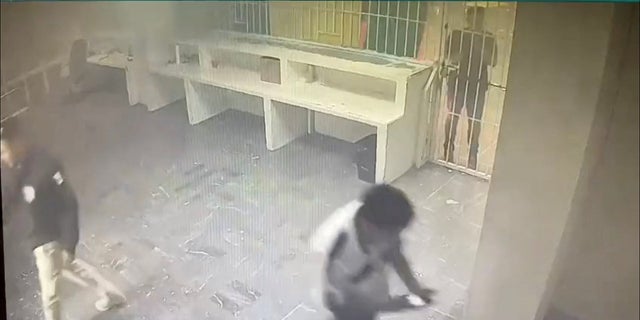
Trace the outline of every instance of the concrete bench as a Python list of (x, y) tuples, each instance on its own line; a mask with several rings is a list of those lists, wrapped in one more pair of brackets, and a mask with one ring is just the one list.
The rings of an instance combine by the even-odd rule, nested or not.
[[(150, 64), (150, 73), (183, 80), (190, 124), (197, 124), (234, 106), (226, 100), (220, 88), (261, 98), (260, 109), (242, 110), (265, 116), (266, 142), (268, 150), (276, 150), (299, 137), (315, 131), (352, 142), (373, 133), (377, 134), (376, 165), (376, 182), (391, 182), (415, 165), (418, 136), (419, 108), (423, 102), (424, 88), (432, 68), (426, 65), (409, 63), (402, 60), (377, 54), (316, 44), (227, 32), (213, 32), (209, 38), (181, 41), (175, 44), (175, 63)], [(185, 49), (198, 58), (184, 62), (179, 58)]]

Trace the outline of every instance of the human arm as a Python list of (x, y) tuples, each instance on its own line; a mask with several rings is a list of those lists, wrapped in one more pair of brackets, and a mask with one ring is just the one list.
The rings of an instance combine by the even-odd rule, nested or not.
[(392, 264), (396, 272), (400, 278), (404, 283), (409, 291), (414, 294), (421, 298), (426, 304), (431, 303), (432, 297), (435, 293), (435, 291), (421, 285), (414, 276), (408, 261), (404, 255), (400, 244), (394, 248), (391, 254), (391, 258)]

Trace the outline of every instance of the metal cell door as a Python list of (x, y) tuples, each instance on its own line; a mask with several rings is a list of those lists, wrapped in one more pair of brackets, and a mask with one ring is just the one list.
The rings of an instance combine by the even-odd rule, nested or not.
[(505, 94), (515, 17), (516, 3), (512, 2), (445, 2), (443, 6), (443, 13), (440, 60), (442, 64), (440, 75), (440, 90), (439, 101), (436, 105), (435, 138), (432, 148), (433, 158), (436, 162), (451, 168), (488, 179), (491, 175)]

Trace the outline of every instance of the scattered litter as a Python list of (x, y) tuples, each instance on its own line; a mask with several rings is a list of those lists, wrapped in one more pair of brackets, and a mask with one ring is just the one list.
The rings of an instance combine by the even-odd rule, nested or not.
[(223, 237), (224, 241), (232, 245), (237, 247), (239, 245), (236, 243), (234, 243), (225, 236), (227, 235), (223, 235)]
[(153, 249), (153, 251), (160, 253), (163, 257), (170, 259), (173, 259), (173, 257), (167, 253), (163, 251), (163, 250), (156, 246), (154, 246)]
[(169, 194), (167, 193), (165, 189), (161, 186), (158, 187), (160, 191), (162, 191), (167, 198), (170, 198)]
[(196, 250), (187, 250), (186, 253), (194, 255), (201, 255), (205, 256), (214, 257), (214, 256), (204, 251)]
[(449, 199), (444, 202), (448, 205), (455, 205), (459, 204), (459, 202), (455, 200), (451, 199)]
[(260, 272), (264, 265), (264, 262), (260, 264), (252, 273), (250, 277), (251, 278), (253, 278)]
[(184, 287), (183, 286), (182, 291), (183, 295), (188, 296), (192, 293), (192, 290), (190, 288)]
[(194, 240), (197, 236), (197, 235), (193, 237), (184, 241), (182, 245), (184, 246), (191, 242), (195, 241)]
[(1, 120), (0, 121), (0, 122), (4, 122), (9, 119), (12, 118), (16, 117), (25, 112), (30, 108), (28, 107), (24, 107), (22, 108), (10, 115), (6, 117)]
[(84, 247), (90, 252), (92, 252), (92, 251), (84, 242), (80, 241), (79, 244)]
[(199, 292), (206, 286), (209, 281), (213, 276), (214, 275), (210, 275), (200, 286), (197, 291)]
[(231, 312), (235, 317), (240, 310), (241, 310), (241, 306), (237, 303), (235, 302), (231, 299), (220, 293), (214, 293), (214, 295), (210, 298), (211, 300), (216, 302), (224, 309), (230, 312)]
[(204, 169), (204, 164), (196, 162), (194, 162), (194, 166), (183, 173), (186, 175), (189, 175), (194, 174), (192, 173), (202, 170), (200, 169)]
[(111, 266), (114, 270), (118, 270), (120, 266), (124, 265), (129, 260), (127, 257), (123, 257), (120, 259), (113, 259), (111, 262)]
[(453, 172), (451, 169), (446, 170), (450, 173)]
[(297, 310), (301, 308), (307, 311), (312, 312), (317, 312), (317, 310), (313, 309), (308, 307), (302, 303), (300, 303), (295, 307), (280, 320), (285, 320), (287, 319), (294, 314)]
[(214, 172), (205, 169), (203, 174), (196, 176), (193, 180), (175, 188), (174, 187), (174, 191), (178, 193), (184, 190), (189, 188), (195, 184), (198, 184), (202, 182), (207, 178), (211, 176)]
[(252, 302), (254, 302), (258, 300), (258, 299), (261, 295), (261, 293), (252, 290), (247, 287), (247, 285), (237, 280), (233, 280), (231, 284), (232, 289), (249, 299)]
[(16, 91), (19, 88), (15, 87), (17, 88), (14, 88), (4, 93), (0, 96), (0, 98), (4, 98), (9, 95)]
[(248, 256), (246, 256), (240, 260), (236, 265), (235, 268), (237, 268), (245, 262), (248, 258)]
[(252, 160), (256, 160), (260, 159), (260, 156), (256, 155), (255, 155), (251, 157)]
[(97, 270), (97, 269), (84, 261), (82, 259), (76, 258), (73, 263), (77, 267), (81, 270), (85, 271), (89, 275), (90, 275), (92, 279), (102, 287), (111, 292), (118, 295), (123, 298), (126, 296), (112, 283), (103, 277)]
[(218, 294), (213, 294), (215, 295), (211, 296), (210, 300), (213, 301), (217, 302), (220, 306), (222, 308), (224, 308), (224, 304), (222, 300), (216, 295)]
[(230, 206), (220, 206), (220, 208), (233, 210), (243, 214), (246, 212), (244, 212), (238, 208)]

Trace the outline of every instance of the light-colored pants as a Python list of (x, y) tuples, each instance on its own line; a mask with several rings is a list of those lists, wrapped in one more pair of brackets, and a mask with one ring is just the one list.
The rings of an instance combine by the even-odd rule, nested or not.
[(60, 281), (63, 277), (75, 283), (85, 287), (92, 286), (97, 292), (100, 298), (107, 298), (107, 292), (97, 282), (91, 281), (87, 281), (89, 278), (75, 266), (71, 256), (68, 251), (62, 248), (58, 243), (54, 241), (43, 245), (33, 250), (36, 262), (41, 290), (41, 294), (45, 319), (50, 320), (57, 320), (61, 319), (60, 301)]

